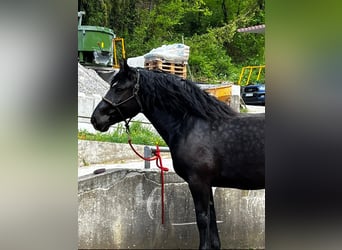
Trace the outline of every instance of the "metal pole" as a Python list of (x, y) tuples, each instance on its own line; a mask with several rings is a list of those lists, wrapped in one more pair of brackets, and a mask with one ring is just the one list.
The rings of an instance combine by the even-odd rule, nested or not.
[[(152, 157), (152, 151), (150, 147), (149, 146), (145, 146), (144, 149), (144, 156), (145, 158), (149, 158)], [(150, 169), (150, 161), (145, 161), (145, 169)]]
[(241, 71), (238, 83), (238, 85), (241, 85), (242, 78), (244, 73), (244, 71), (246, 67), (243, 67)]
[[(145, 158), (149, 158), (153, 156), (154, 154), (155, 156), (156, 148), (155, 146), (145, 146), (144, 149), (144, 156)], [(160, 152), (170, 152), (169, 148), (167, 147), (159, 147)], [(150, 169), (150, 161), (145, 161), (145, 169)]]

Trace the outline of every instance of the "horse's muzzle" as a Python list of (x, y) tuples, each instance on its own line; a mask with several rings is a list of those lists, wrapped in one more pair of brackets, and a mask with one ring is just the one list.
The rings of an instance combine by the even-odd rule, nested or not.
[(105, 126), (100, 126), (102, 125), (98, 123), (96, 118), (93, 116), (92, 115), (91, 120), (90, 118), (91, 123), (95, 129), (101, 132), (104, 132), (108, 130), (109, 129)]
[(90, 118), (91, 123), (96, 130), (97, 128), (97, 122), (94, 116), (91, 116), (91, 120)]

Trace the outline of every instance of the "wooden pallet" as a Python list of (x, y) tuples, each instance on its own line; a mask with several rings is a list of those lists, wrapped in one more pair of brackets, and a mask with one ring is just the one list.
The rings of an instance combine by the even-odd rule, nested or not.
[(149, 70), (160, 70), (164, 72), (177, 75), (185, 79), (187, 75), (186, 64), (184, 63), (177, 63), (167, 62), (160, 60), (154, 60), (152, 61), (145, 61), (144, 68), (148, 69)]

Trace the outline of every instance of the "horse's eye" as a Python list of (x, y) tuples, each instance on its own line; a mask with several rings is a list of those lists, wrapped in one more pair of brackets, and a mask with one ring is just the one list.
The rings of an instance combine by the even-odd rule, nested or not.
[(116, 88), (115, 91), (118, 92), (122, 92), (126, 89), (122, 88)]

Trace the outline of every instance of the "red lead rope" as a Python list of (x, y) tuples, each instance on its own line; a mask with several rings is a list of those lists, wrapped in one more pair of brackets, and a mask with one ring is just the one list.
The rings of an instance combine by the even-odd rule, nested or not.
[(161, 206), (162, 210), (161, 214), (162, 220), (162, 224), (164, 224), (164, 217), (165, 211), (164, 206), (165, 208), (164, 199), (164, 171), (168, 171), (169, 169), (165, 167), (163, 167), (162, 160), (160, 153), (160, 150), (158, 145), (156, 145), (156, 149), (155, 156), (153, 157), (149, 157), (147, 158), (143, 156), (138, 152), (137, 152), (133, 146), (130, 138), (129, 137), (128, 142), (131, 148), (136, 155), (142, 159), (146, 161), (151, 161), (156, 160), (156, 164), (157, 166), (161, 171)]

